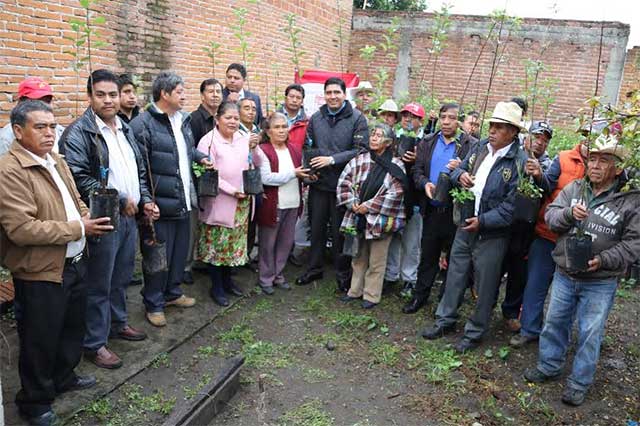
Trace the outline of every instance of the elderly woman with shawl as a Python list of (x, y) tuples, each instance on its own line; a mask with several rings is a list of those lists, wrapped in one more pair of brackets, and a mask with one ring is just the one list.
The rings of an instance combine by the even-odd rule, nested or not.
[(409, 183), (401, 161), (394, 158), (389, 148), (393, 141), (393, 131), (387, 124), (377, 124), (370, 135), (369, 151), (361, 153), (349, 162), (339, 178), (337, 189), (337, 203), (348, 208), (339, 230), (347, 236), (346, 240), (350, 242), (344, 250), (351, 250), (353, 272), (350, 288), (347, 294), (340, 299), (344, 302), (349, 302), (363, 298), (362, 307), (369, 310), (380, 302), (389, 245), (392, 234), (403, 228), (406, 218), (403, 201), (403, 195)]

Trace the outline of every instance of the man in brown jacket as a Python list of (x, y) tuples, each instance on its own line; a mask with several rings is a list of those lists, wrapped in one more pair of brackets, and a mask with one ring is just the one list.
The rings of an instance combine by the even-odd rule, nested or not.
[(15, 288), (15, 313), (20, 344), (19, 371), (22, 388), (15, 397), (20, 413), (31, 425), (53, 425), (58, 419), (50, 407), (56, 394), (94, 386), (95, 377), (75, 375), (74, 369), (80, 361), (85, 323), (86, 297), (84, 252), (85, 248), (85, 236), (100, 235), (112, 229), (108, 224), (109, 218), (90, 219), (88, 210), (81, 200), (68, 167), (62, 158), (53, 152), (56, 122), (50, 106), (41, 101), (28, 100), (20, 103), (11, 111), (11, 123), (16, 139), (7, 154), (0, 158), (0, 208), (1, 262), (12, 272)]

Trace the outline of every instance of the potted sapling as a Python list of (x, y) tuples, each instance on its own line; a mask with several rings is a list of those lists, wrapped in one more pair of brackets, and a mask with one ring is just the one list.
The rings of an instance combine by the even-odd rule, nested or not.
[(346, 256), (357, 257), (359, 249), (359, 240), (358, 233), (355, 227), (349, 226), (351, 227), (344, 227), (341, 231), (344, 235), (344, 240), (342, 254)]
[(449, 197), (449, 193), (451, 189), (451, 184), (450, 177), (448, 169), (446, 171), (442, 171), (439, 173), (434, 194), (433, 199), (441, 203), (446, 203)]
[[(568, 270), (578, 272), (585, 272), (589, 267), (588, 263), (592, 258), (592, 236), (585, 231), (583, 221), (577, 221), (575, 227), (575, 232), (565, 240), (565, 251), (567, 254), (567, 266)], [(581, 184), (581, 190), (582, 194), (580, 202), (583, 203), (586, 198), (587, 182), (586, 177)]]
[(97, 149), (97, 154), (100, 165), (99, 170), (100, 175), (98, 181), (98, 187), (91, 191), (89, 198), (90, 217), (94, 218), (109, 217), (110, 221), (109, 224), (113, 226), (113, 231), (116, 231), (118, 227), (120, 214), (120, 206), (119, 193), (117, 189), (107, 187), (109, 169), (105, 165), (102, 149), (102, 142), (99, 140), (94, 142)]
[[(192, 170), (197, 180), (198, 196), (211, 197), (216, 197), (218, 194), (219, 177), (217, 169), (207, 169), (199, 163), (193, 162), (192, 165)], [(211, 161), (211, 145), (209, 148), (209, 161)]]
[(255, 168), (252, 159), (252, 155), (250, 152), (248, 158), (249, 165), (249, 169), (242, 171), (243, 179), (243, 192), (248, 195), (258, 195), (263, 193), (263, 187), (261, 177), (260, 170)]
[(453, 221), (458, 226), (462, 226), (466, 225), (466, 220), (475, 216), (475, 196), (471, 190), (461, 187), (456, 187), (449, 192), (453, 201)]
[(532, 176), (529, 176), (523, 173), (521, 165), (517, 164), (518, 180), (514, 203), (514, 220), (531, 224), (535, 223), (539, 212), (543, 191), (535, 182)]

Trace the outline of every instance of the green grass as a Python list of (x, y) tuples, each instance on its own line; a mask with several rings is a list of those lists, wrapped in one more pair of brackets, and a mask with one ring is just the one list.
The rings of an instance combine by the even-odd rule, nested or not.
[(453, 349), (442, 348), (433, 342), (418, 342), (416, 353), (411, 355), (412, 359), (409, 364), (409, 368), (415, 368), (424, 373), (427, 380), (432, 383), (440, 383), (448, 380), (452, 371), (463, 365), (463, 362)]
[(162, 352), (155, 356), (150, 365), (152, 368), (156, 369), (162, 367), (168, 367), (170, 366), (170, 362), (168, 353), (164, 352)]
[(315, 400), (310, 402), (303, 404), (296, 408), (285, 413), (278, 421), (278, 426), (334, 426), (334, 419), (322, 409), (322, 402)]
[(399, 362), (402, 349), (398, 346), (392, 343), (384, 342), (380, 340), (374, 340), (370, 345), (370, 351), (371, 357), (374, 363), (378, 364), (382, 364), (390, 367), (394, 366)]
[(367, 330), (372, 330), (378, 326), (378, 320), (371, 315), (361, 314), (355, 314), (355, 313), (343, 310), (335, 310), (327, 313), (326, 318), (333, 325), (351, 332)]
[(185, 400), (189, 400), (193, 398), (198, 395), (205, 386), (210, 383), (212, 378), (210, 374), (204, 374), (198, 383), (193, 387), (187, 386), (183, 387), (183, 391), (185, 395)]
[(302, 371), (303, 380), (308, 383), (318, 383), (326, 381), (334, 378), (336, 376), (330, 373), (323, 369), (311, 367), (304, 367)]
[(197, 348), (196, 353), (195, 355), (194, 353), (194, 358), (203, 359), (207, 359), (216, 352), (215, 348), (212, 346), (209, 345), (205, 346), (201, 346)]
[(233, 326), (230, 330), (223, 332), (218, 335), (220, 342), (225, 343), (237, 342), (238, 343), (245, 344), (253, 342), (255, 339), (255, 331), (245, 323), (241, 323)]
[(242, 352), (245, 357), (245, 364), (250, 367), (262, 368), (269, 367), (282, 368), (288, 366), (291, 362), (291, 357), (288, 353), (288, 349), (286, 346), (264, 341), (257, 341), (252, 343), (246, 344), (242, 347)]

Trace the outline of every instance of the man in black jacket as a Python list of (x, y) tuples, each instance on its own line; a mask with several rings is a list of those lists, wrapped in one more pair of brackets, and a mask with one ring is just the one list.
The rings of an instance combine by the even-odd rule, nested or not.
[(333, 77), (324, 81), (325, 103), (311, 118), (307, 130), (307, 137), (311, 142), (305, 154), (311, 157), (310, 164), (317, 174), (317, 180), (311, 185), (309, 193), (309, 211), (311, 231), (311, 245), (309, 262), (307, 271), (295, 281), (297, 285), (305, 285), (323, 277), (324, 251), (327, 239), (327, 225), (331, 223), (333, 260), (339, 289), (345, 291), (349, 288), (351, 271), (350, 258), (342, 255), (343, 236), (338, 232), (345, 212), (343, 208), (336, 207), (336, 191), (338, 178), (346, 164), (361, 150), (367, 148), (369, 136), (366, 119), (361, 112), (353, 108), (346, 98), (346, 86), (343, 80)]
[(447, 175), (461, 163), (461, 159), (465, 158), (470, 149), (477, 144), (477, 140), (463, 132), (459, 131), (457, 118), (460, 107), (454, 103), (447, 103), (442, 105), (439, 111), (439, 118), (441, 130), (435, 133), (425, 136), (416, 148), (416, 159), (412, 175), (415, 185), (419, 190), (420, 209), (423, 216), (423, 221), (420, 263), (418, 269), (418, 275), (412, 298), (403, 308), (403, 313), (416, 313), (427, 301), (432, 287), (439, 269), (440, 252), (448, 252), (452, 244), (456, 229), (452, 217), (452, 203), (450, 197), (447, 193), (444, 201), (439, 201), (434, 199), (439, 174), (443, 172)]
[(232, 63), (227, 68), (225, 75), (225, 87), (223, 90), (223, 101), (238, 102), (244, 98), (249, 98), (254, 100), (256, 107), (256, 114), (254, 122), (257, 126), (260, 126), (263, 120), (263, 116), (260, 96), (257, 94), (244, 89), (244, 84), (247, 77), (247, 71), (244, 65), (237, 63)]
[(165, 306), (191, 307), (196, 303), (195, 299), (184, 295), (180, 287), (189, 248), (190, 212), (192, 208), (197, 208), (191, 170), (192, 161), (197, 161), (209, 168), (213, 166), (204, 154), (198, 152), (195, 148), (188, 114), (181, 111), (185, 98), (183, 78), (172, 72), (161, 72), (154, 81), (152, 87), (153, 102), (147, 110), (130, 123), (142, 152), (150, 160), (150, 179), (155, 189), (156, 201), (160, 210), (160, 219), (154, 223), (155, 235), (158, 240), (165, 242), (168, 267), (168, 271), (145, 275), (142, 293), (148, 321), (154, 326), (161, 327), (166, 325), (164, 310)]
[(89, 206), (92, 193), (104, 186), (116, 189), (119, 195), (120, 216), (117, 231), (104, 235), (98, 239), (89, 239), (88, 286), (86, 321), (86, 331), (84, 341), (85, 356), (99, 367), (110, 369), (122, 366), (122, 360), (106, 347), (109, 336), (131, 341), (137, 341), (146, 339), (145, 333), (130, 326), (127, 321), (126, 288), (133, 275), (138, 231), (135, 215), (145, 215), (148, 219), (157, 218), (159, 212), (149, 192), (147, 176), (142, 157), (131, 129), (117, 115), (120, 100), (117, 76), (108, 70), (101, 69), (93, 72), (87, 83), (87, 90), (90, 106), (83, 115), (68, 127), (61, 138), (60, 149), (65, 156), (83, 201)]

